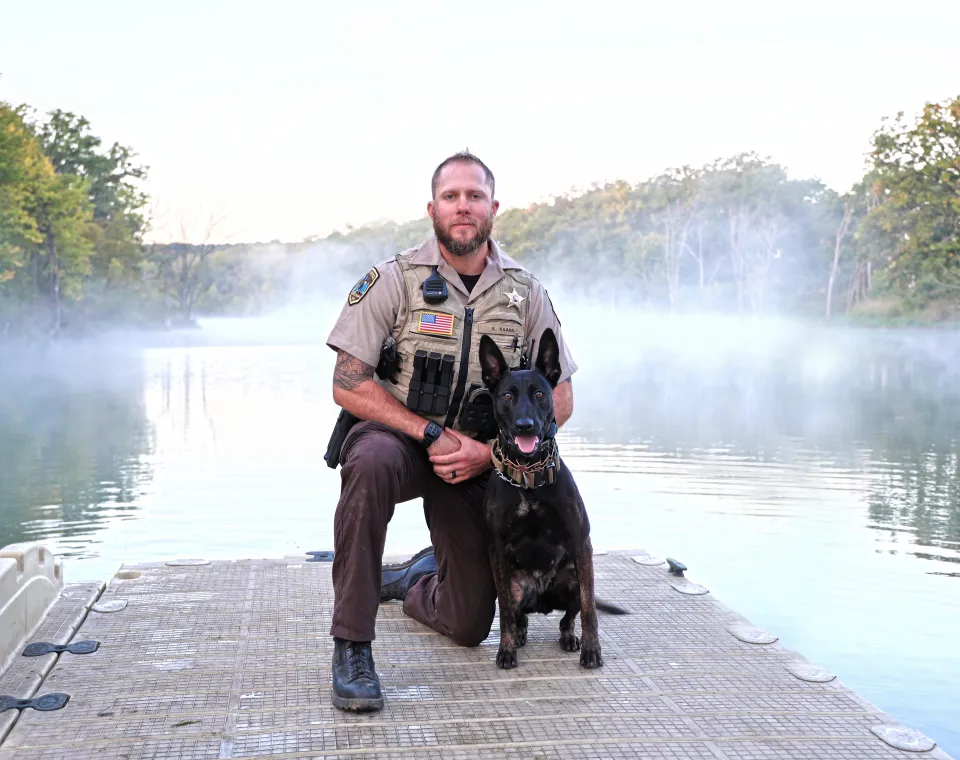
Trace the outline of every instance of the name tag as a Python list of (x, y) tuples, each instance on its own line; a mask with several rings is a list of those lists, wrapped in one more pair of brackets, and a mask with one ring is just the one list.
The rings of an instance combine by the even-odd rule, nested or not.
[(483, 326), (483, 331), (493, 334), (497, 334), (513, 336), (519, 335), (521, 331), (520, 325), (508, 325), (495, 324), (488, 326)]

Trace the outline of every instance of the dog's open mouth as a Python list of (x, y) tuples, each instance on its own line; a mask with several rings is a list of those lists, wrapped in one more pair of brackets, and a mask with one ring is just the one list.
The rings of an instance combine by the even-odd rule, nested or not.
[(538, 436), (534, 435), (517, 435), (514, 439), (515, 444), (520, 451), (525, 454), (531, 454), (536, 450), (540, 440)]

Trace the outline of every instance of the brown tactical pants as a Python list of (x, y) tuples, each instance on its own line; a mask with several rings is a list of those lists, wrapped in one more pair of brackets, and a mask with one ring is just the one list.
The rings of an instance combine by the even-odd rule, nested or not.
[(420, 579), (408, 592), (402, 608), (405, 614), (465, 646), (477, 646), (489, 635), (495, 611), (496, 591), (489, 559), (487, 532), (481, 508), (488, 474), (457, 485), (446, 484), (434, 473), (424, 448), (416, 441), (381, 424), (363, 420), (354, 426), (344, 441), (341, 460), (341, 494), (334, 520), (334, 559), (333, 564), (334, 606), (331, 630), (332, 636), (353, 641), (372, 641), (375, 637), (375, 621), (379, 604), (381, 563), (388, 526), (396, 504), (422, 496), (425, 516), (434, 549), (439, 572)]

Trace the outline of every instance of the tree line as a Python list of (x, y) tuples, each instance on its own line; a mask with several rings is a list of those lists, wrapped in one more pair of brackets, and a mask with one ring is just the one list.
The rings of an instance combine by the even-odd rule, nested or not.
[[(816, 179), (792, 179), (782, 165), (754, 154), (735, 155), (700, 167), (676, 167), (640, 183), (613, 182), (500, 213), (493, 232), (509, 254), (567, 292), (607, 300), (673, 310), (721, 310), (747, 314), (785, 313), (828, 318), (844, 315), (889, 319), (906, 315), (932, 322), (960, 318), (960, 97), (926, 104), (919, 116), (886, 118), (872, 137), (864, 177), (848, 192), (837, 192)], [(27, 107), (0, 102), (0, 335), (81, 333), (107, 325), (143, 326), (191, 324), (199, 313), (254, 314), (328, 290), (339, 274), (354, 279), (362, 268), (424, 238), (430, 231), (429, 220), (376, 224), (294, 243), (219, 245), (211, 231), (204, 243), (149, 243), (149, 199), (143, 188), (148, 173), (131, 148), (116, 143), (106, 147), (84, 117), (59, 110), (37, 119)]]
[(70, 323), (95, 316), (109, 318), (118, 304), (143, 289), (147, 197), (137, 185), (146, 172), (134, 162), (133, 151), (117, 143), (105, 149), (84, 118), (58, 110), (42, 121), (29, 120), (27, 107), (0, 103), (0, 333), (43, 331), (56, 336)]

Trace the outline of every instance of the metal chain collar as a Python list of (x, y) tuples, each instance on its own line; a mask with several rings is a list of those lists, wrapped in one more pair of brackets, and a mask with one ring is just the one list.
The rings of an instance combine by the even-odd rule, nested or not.
[(517, 487), (532, 489), (556, 482), (559, 459), (559, 455), (555, 440), (550, 439), (544, 447), (544, 455), (542, 459), (532, 463), (524, 464), (511, 460), (504, 454), (500, 436), (494, 442), (492, 448), (492, 459), (496, 470), (501, 479)]

